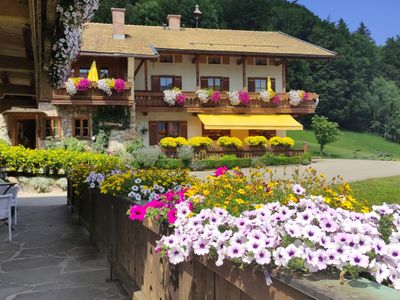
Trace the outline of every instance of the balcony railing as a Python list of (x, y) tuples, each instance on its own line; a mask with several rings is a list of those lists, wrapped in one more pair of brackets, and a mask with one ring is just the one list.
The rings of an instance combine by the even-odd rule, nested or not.
[(162, 92), (135, 91), (135, 102), (137, 111), (147, 112), (180, 111), (196, 113), (267, 113), (265, 114), (274, 113), (305, 114), (314, 113), (317, 103), (318, 95), (314, 93), (309, 94), (309, 100), (303, 101), (297, 106), (293, 106), (289, 104), (289, 97), (287, 93), (279, 93), (281, 101), (280, 104), (275, 104), (271, 102), (267, 103), (261, 100), (258, 93), (249, 93), (251, 100), (249, 105), (242, 105), (234, 106), (230, 104), (227, 93), (221, 93), (221, 100), (215, 104), (210, 102), (206, 103), (202, 103), (197, 97), (195, 92), (183, 92), (187, 98), (183, 105), (170, 106), (164, 101)]
[(73, 95), (69, 95), (64, 87), (57, 89), (53, 89), (53, 97), (51, 101), (53, 104), (64, 105), (134, 105), (133, 97), (131, 95), (132, 83), (126, 82), (124, 91), (118, 93), (113, 90), (111, 96), (106, 95), (102, 90), (98, 89), (96, 84), (97, 83), (93, 82), (91, 87), (85, 91), (80, 91)]

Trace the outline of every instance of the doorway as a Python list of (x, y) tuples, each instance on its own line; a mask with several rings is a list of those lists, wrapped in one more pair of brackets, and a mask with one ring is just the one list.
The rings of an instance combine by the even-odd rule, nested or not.
[(17, 119), (16, 122), (16, 145), (22, 145), (27, 148), (33, 149), (36, 148), (36, 120), (34, 119)]

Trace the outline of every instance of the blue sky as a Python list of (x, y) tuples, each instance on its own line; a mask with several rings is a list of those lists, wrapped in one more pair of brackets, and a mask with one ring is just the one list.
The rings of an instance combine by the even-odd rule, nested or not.
[(301, 4), (323, 19), (329, 18), (332, 21), (337, 21), (342, 17), (349, 26), (350, 30), (356, 30), (361, 21), (362, 21), (366, 24), (371, 33), (373, 39), (380, 45), (384, 44), (387, 38), (398, 35), (400, 35), (400, 0), (299, 0), (297, 4)]

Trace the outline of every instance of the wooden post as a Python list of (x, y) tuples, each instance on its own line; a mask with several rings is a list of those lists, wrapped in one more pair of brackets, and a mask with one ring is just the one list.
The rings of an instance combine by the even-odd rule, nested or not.
[(195, 61), (196, 65), (196, 91), (200, 89), (200, 81), (199, 66), (199, 57), (197, 54), (195, 57), (196, 63)]
[(308, 153), (309, 151), (309, 147), (308, 143), (304, 142), (303, 145), (303, 151), (304, 153)]
[(286, 60), (282, 62), (282, 93), (286, 93), (286, 81), (287, 65)]
[(242, 68), (243, 84), (243, 90), (247, 91), (247, 87), (246, 72), (246, 59), (243, 55), (242, 60)]
[(147, 60), (145, 60), (144, 67), (144, 76), (145, 86), (145, 90), (148, 91), (148, 65)]

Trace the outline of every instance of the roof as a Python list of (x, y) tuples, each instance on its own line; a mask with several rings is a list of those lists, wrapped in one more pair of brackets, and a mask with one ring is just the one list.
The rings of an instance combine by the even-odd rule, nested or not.
[(88, 23), (85, 27), (83, 35), (83, 42), (82, 51), (87, 52), (115, 53), (135, 56), (146, 55), (150, 56), (157, 54), (157, 50), (169, 50), (196, 53), (225, 53), (243, 55), (249, 54), (258, 55), (267, 55), (283, 57), (333, 58), (336, 53), (285, 34), (281, 32), (214, 29), (189, 28), (181, 29), (170, 29), (159, 26), (125, 25), (125, 33), (128, 37), (124, 40), (117, 40), (112, 38), (112, 24)]

